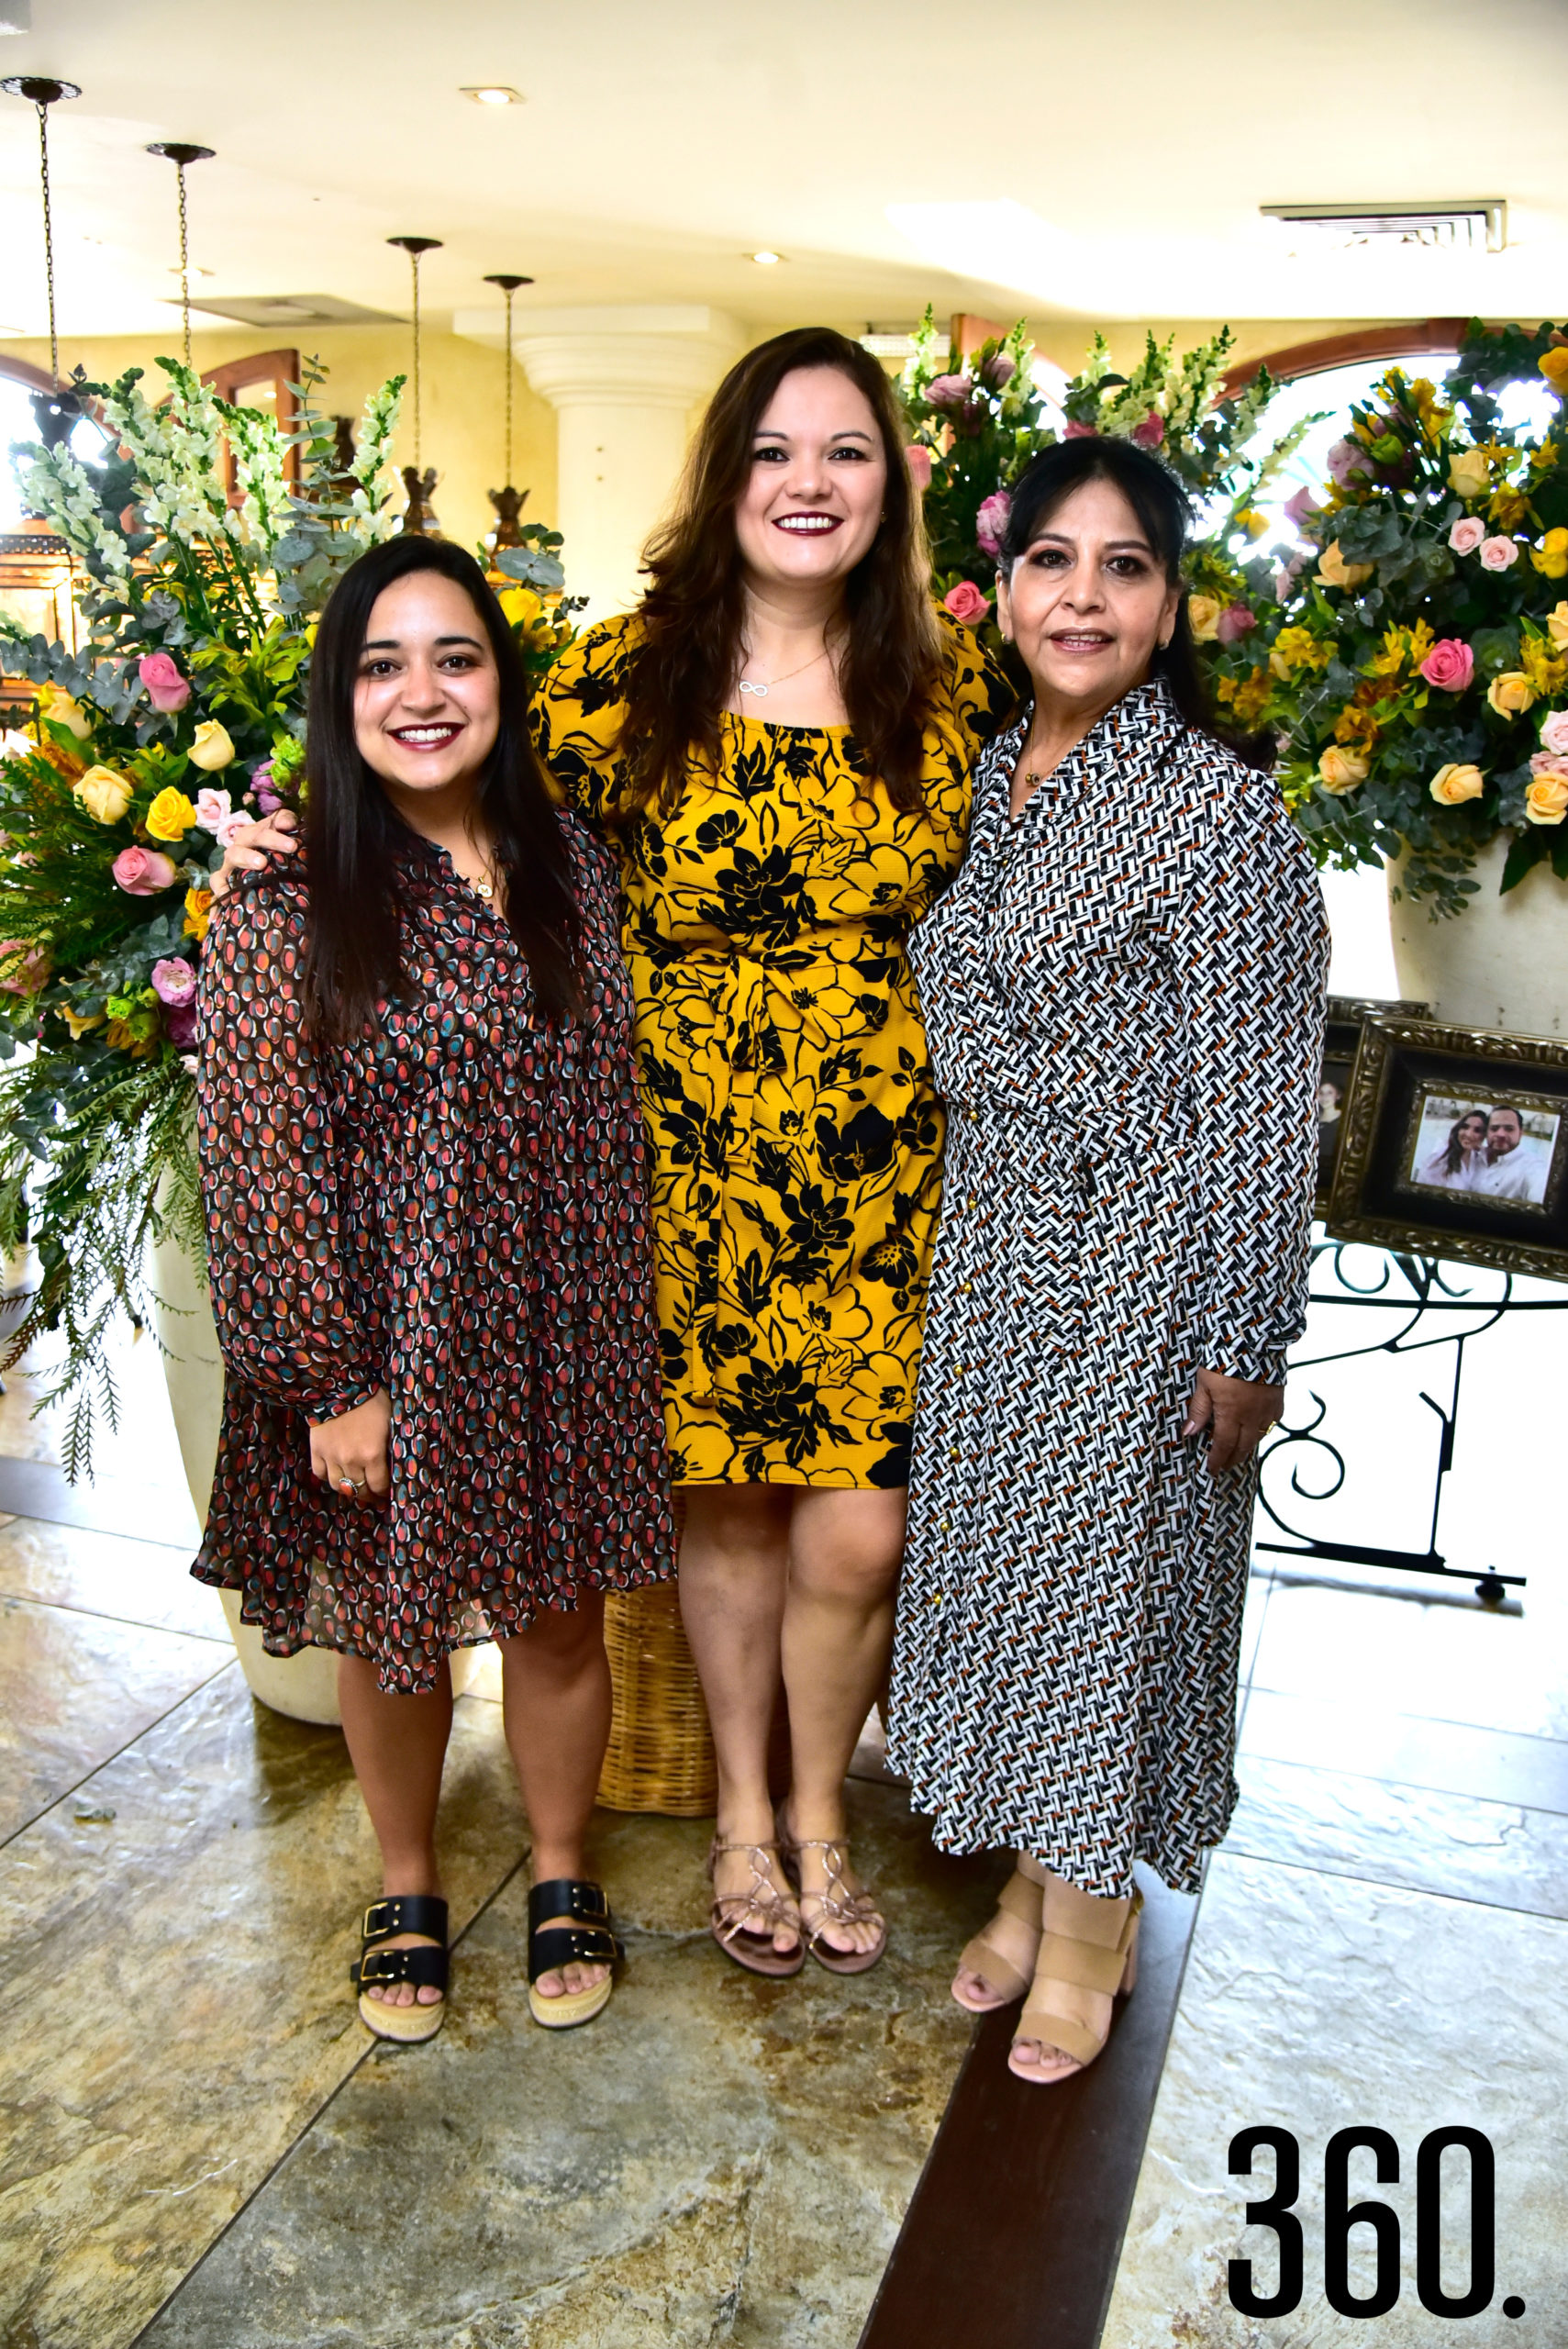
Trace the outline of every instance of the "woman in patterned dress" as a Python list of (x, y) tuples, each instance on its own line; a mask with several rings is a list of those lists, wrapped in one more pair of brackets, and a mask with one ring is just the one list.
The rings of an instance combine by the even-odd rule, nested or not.
[(1034, 704), (979, 760), (968, 859), (913, 941), (937, 1078), (951, 1116), (943, 1206), (929, 1308), (894, 1678), (890, 1750), (946, 1849), (1010, 1848), (1018, 1860), (995, 1920), (963, 1953), (953, 1995), (977, 2011), (1029, 1993), (1009, 2063), (1026, 2080), (1059, 2081), (1097, 2054), (1134, 1965), (1134, 1858), (1189, 1891), (1230, 1816), (1238, 1655), (1259, 1437), (1279, 1412), (1286, 1348), (1303, 1325), (1325, 974), (1325, 920), (1311, 863), (1269, 776), (1219, 740), (1205, 713), (1180, 583), (1186, 504), (1164, 466), (1127, 442), (1077, 438), (1041, 455), (1019, 479), (1001, 560), (1000, 616), (1032, 677)]
[[(885, 1928), (848, 1861), (842, 1786), (854, 1742), (886, 1672), (942, 1131), (905, 939), (958, 867), (968, 826), (970, 766), (1013, 699), (971, 639), (937, 614), (897, 408), (883, 369), (855, 343), (827, 328), (779, 336), (741, 359), (717, 390), (699, 431), (674, 517), (651, 550), (651, 585), (637, 613), (591, 629), (550, 673), (539, 708), (539, 744), (567, 805), (604, 832), (619, 859), (644, 1108), (650, 1130), (665, 1408), (675, 1479), (685, 1499), (681, 1603), (714, 1726), (719, 1778), (712, 1921), (721, 1947), (752, 1970), (791, 1975), (810, 1949), (828, 1967), (858, 1971), (881, 1954)], [(794, 1785), (776, 1823), (767, 1789), (770, 1730), (782, 1681), (789, 1713)], [(228, 852), (236, 866), (284, 841), (272, 826)]]
[(602, 1594), (667, 1575), (673, 1546), (648, 1241), (647, 1178), (613, 871), (582, 824), (552, 808), (529, 740), (526, 678), (511, 633), (476, 563), (455, 547), (404, 537), (363, 556), (336, 588), (317, 632), (310, 687), (306, 867), (254, 884), (218, 907), (202, 958), (201, 1140), (215, 1308), (227, 1371), (223, 1435), (197, 1575), (242, 1593), (242, 1615), (278, 1655), (312, 1644), (337, 1649), (344, 1733), (384, 1858), (384, 1898), (366, 1911), (359, 2010), (380, 2037), (428, 2039), (444, 2015), (447, 1920), (432, 1840), (452, 1701), (447, 1656), (461, 1644), (500, 1642), (505, 1720), (534, 1841), (528, 1972), (531, 2010), (552, 2028), (587, 2021), (611, 1995), (609, 1912), (582, 1858), (610, 1723)]

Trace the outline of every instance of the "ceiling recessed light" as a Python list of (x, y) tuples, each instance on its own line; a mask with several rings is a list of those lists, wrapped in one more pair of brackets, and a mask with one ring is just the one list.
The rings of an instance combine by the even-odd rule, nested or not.
[(522, 94), (514, 88), (505, 85), (463, 85), (460, 92), (479, 105), (488, 106), (506, 106), (525, 102)]
[(751, 253), (750, 258), (755, 264), (770, 267), (780, 263), (786, 258), (778, 252), (769, 250), (762, 250)]

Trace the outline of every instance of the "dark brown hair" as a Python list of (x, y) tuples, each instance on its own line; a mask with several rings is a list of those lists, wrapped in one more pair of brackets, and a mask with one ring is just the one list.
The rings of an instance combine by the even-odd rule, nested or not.
[(875, 417), (886, 462), (884, 513), (873, 545), (846, 580), (840, 685), (856, 749), (868, 778), (881, 778), (895, 807), (920, 807), (923, 727), (945, 662), (942, 638), (930, 599), (929, 562), (917, 497), (903, 451), (906, 436), (891, 384), (881, 365), (854, 341), (828, 328), (806, 328), (779, 335), (744, 356), (713, 395), (691, 452), (673, 515), (651, 538), (644, 557), (651, 582), (639, 608), (640, 632), (630, 654), (621, 746), (632, 767), (639, 805), (658, 795), (667, 807), (679, 797), (693, 756), (718, 763), (722, 714), (734, 685), (744, 616), (743, 577), (734, 513), (751, 475), (756, 430), (781, 382), (797, 370), (832, 368), (863, 394)]
[(1153, 654), (1150, 674), (1164, 682), (1178, 713), (1190, 726), (1233, 751), (1250, 765), (1266, 770), (1275, 763), (1273, 737), (1226, 728), (1218, 718), (1195, 651), (1181, 565), (1194, 518), (1186, 492), (1166, 464), (1134, 442), (1110, 436), (1083, 435), (1046, 448), (1026, 466), (1013, 490), (1007, 525), (999, 551), (999, 569), (1007, 575), (1051, 514), (1078, 488), (1094, 480), (1106, 480), (1124, 496), (1137, 517), (1171, 586), (1183, 587), (1169, 644)]
[(561, 1017), (577, 1007), (574, 959), (579, 923), (566, 846), (529, 731), (528, 674), (511, 629), (476, 561), (456, 544), (402, 535), (369, 551), (346, 571), (324, 607), (312, 658), (308, 698), (304, 833), (309, 898), (302, 995), (311, 1030), (328, 1041), (348, 1041), (373, 1024), (378, 1001), (395, 996), (402, 983), (402, 864), (416, 837), (397, 814), (357, 748), (354, 721), (355, 689), (373, 606), (385, 588), (414, 573), (430, 570), (454, 582), (470, 597), (499, 673), (500, 729), (478, 788), (478, 806), (505, 882), (506, 919), (528, 963), (537, 1003), (549, 1016)]

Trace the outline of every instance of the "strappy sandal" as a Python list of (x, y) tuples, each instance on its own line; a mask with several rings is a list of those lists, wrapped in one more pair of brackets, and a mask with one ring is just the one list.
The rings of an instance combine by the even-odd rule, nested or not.
[(1009, 2053), (1008, 2067), (1013, 2076), (1035, 2085), (1054, 2085), (1072, 2077), (1102, 2052), (1109, 2034), (1110, 2021), (1098, 2036), (1077, 2020), (1058, 2012), (1049, 2000), (1055, 1985), (1067, 1985), (1107, 1994), (1113, 1998), (1129, 1994), (1136, 1984), (1139, 1924), (1144, 1898), (1135, 1891), (1111, 1944), (1083, 1939), (1078, 1932), (1060, 1930), (1062, 1925), (1083, 1926), (1095, 1922), (1094, 1910), (1110, 1906), (1053, 1878), (1045, 1888), (1045, 1925), (1029, 1996), (1022, 2011), (1014, 2043), (1028, 2039), (1057, 2049), (1074, 2063), (1073, 2071), (1048, 2071), (1040, 2065), (1019, 2066)]
[[(996, 1994), (987, 2000), (961, 1993), (955, 1977), (951, 1992), (956, 2003), (973, 2015), (996, 2011), (1022, 1997), (1030, 1987), (1042, 1934), (1043, 1886), (1017, 1869), (998, 1895), (996, 1916), (967, 1943), (959, 1959), (957, 1971), (980, 1975)], [(1006, 1913), (1033, 1934), (1034, 1949), (1030, 1952), (1028, 1971), (1022, 1971), (991, 1937), (998, 1918)]]
[[(742, 1851), (750, 1856), (752, 1873), (751, 1887), (745, 1892), (715, 1896), (710, 1907), (710, 1931), (720, 1950), (744, 1969), (769, 1978), (791, 1978), (802, 1970), (806, 1954), (797, 1912), (793, 1913), (771, 1871), (780, 1855), (778, 1844), (725, 1842), (716, 1835), (709, 1849), (706, 1872), (713, 1883), (717, 1863), (725, 1854)], [(797, 1945), (792, 1950), (780, 1952), (774, 1945), (774, 1936), (781, 1928), (795, 1932)], [(762, 1931), (747, 1925), (746, 1919), (757, 1914), (766, 1920)]]
[[(809, 1954), (828, 1971), (840, 1976), (858, 1975), (873, 1968), (885, 1953), (888, 1931), (873, 1895), (865, 1889), (851, 1893), (843, 1872), (848, 1864), (848, 1843), (840, 1839), (797, 1839), (785, 1831), (781, 1820), (776, 1822), (785, 1872), (802, 1904), (802, 1924)], [(825, 1938), (827, 1928), (874, 1921), (879, 1925), (878, 1938), (869, 1950), (840, 1950)], [(808, 1850), (823, 1852), (826, 1886), (821, 1893), (802, 1895), (799, 1855)], [(819, 1909), (815, 1925), (806, 1922), (803, 1903), (808, 1897)]]
[[(547, 1998), (533, 1987), (540, 1976), (575, 1962), (612, 1966), (625, 1955), (622, 1945), (613, 1933), (610, 1906), (601, 1887), (589, 1881), (558, 1879), (533, 1886), (528, 1896), (528, 1975), (529, 2009), (535, 2021), (549, 2029), (572, 2028), (590, 2021), (608, 2003), (614, 1986), (612, 1973), (588, 1988)], [(554, 1926), (546, 1920), (567, 1916), (573, 1923)]]
[[(361, 1957), (350, 1966), (350, 1981), (359, 1988), (358, 2011), (368, 2029), (379, 2038), (406, 2044), (427, 2042), (440, 2030), (446, 2011), (450, 1967), (447, 1902), (435, 1895), (387, 1896), (367, 1907), (362, 1917)], [(395, 2005), (366, 1996), (366, 1984), (404, 1982), (440, 1990), (442, 1998), (435, 2002)], [(384, 1946), (388, 1941), (405, 1933), (427, 1934), (439, 1946), (421, 1945), (395, 1949)]]

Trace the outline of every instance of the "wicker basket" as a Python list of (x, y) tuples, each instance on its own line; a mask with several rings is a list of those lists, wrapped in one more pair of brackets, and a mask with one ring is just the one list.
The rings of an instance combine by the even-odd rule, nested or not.
[(670, 1582), (628, 1593), (609, 1593), (606, 1601), (605, 1633), (613, 1685), (614, 1709), (609, 1742), (598, 1791), (599, 1803), (612, 1809), (687, 1818), (712, 1815), (717, 1801), (717, 1776), (713, 1742), (698, 1676), (682, 1624), (676, 1583)]

